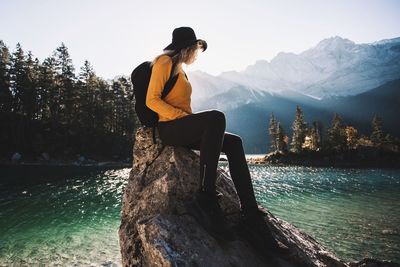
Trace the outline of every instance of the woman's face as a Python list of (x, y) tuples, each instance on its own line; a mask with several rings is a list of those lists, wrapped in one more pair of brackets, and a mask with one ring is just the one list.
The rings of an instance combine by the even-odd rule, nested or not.
[(198, 47), (197, 50), (196, 48), (184, 63), (188, 65), (193, 63), (196, 60), (200, 49)]

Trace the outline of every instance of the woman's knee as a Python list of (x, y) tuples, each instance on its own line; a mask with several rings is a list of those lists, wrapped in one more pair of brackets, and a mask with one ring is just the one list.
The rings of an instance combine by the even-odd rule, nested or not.
[(242, 138), (240, 136), (236, 135), (231, 135), (231, 141), (232, 145), (242, 147), (243, 141), (242, 143)]
[(243, 142), (241, 137), (237, 135), (228, 133), (226, 133), (224, 137), (224, 140), (223, 149), (226, 154), (235, 153), (239, 152), (239, 151), (243, 150)]
[(225, 129), (226, 121), (225, 114), (222, 112), (218, 110), (211, 110), (207, 112), (211, 123), (212, 121), (218, 125), (223, 125)]

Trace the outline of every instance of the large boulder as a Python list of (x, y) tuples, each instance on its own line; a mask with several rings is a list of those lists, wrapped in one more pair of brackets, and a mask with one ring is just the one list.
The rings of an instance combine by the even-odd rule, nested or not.
[[(201, 227), (193, 217), (188, 214), (187, 204), (191, 202), (200, 185), (199, 174), (199, 155), (192, 150), (182, 147), (163, 146), (157, 135), (157, 143), (153, 144), (151, 129), (144, 127), (137, 130), (133, 154), (133, 167), (130, 174), (128, 183), (124, 190), (122, 208), (122, 215), (119, 235), (123, 266), (270, 266), (349, 266), (322, 246), (311, 237), (287, 222), (276, 217), (266, 210), (265, 217), (276, 239), (290, 250), (290, 255), (283, 258), (278, 256), (268, 259), (257, 254), (249, 242), (239, 237), (235, 240), (230, 242), (220, 242)], [(218, 173), (217, 188), (223, 195), (220, 204), (230, 226), (235, 226), (239, 219), (239, 203), (233, 183), (228, 174), (219, 168)], [(351, 266), (368, 266), (365, 261), (359, 264), (355, 263)]]

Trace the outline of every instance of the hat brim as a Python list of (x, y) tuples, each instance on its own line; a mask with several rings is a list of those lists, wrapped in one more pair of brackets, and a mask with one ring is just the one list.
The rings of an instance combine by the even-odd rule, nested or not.
[(202, 43), (203, 53), (207, 48), (207, 42), (201, 39), (196, 39), (198, 40), (191, 40), (179, 45), (177, 45), (173, 43), (170, 44), (162, 50), (179, 50), (185, 48), (194, 44), (199, 41), (203, 42)]

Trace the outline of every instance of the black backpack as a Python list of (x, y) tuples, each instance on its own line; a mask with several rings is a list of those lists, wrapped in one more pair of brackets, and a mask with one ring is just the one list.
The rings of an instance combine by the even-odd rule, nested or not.
[[(131, 76), (131, 80), (133, 87), (133, 96), (135, 99), (135, 110), (140, 121), (142, 125), (153, 128), (153, 140), (154, 144), (156, 143), (155, 134), (155, 129), (158, 123), (159, 118), (158, 114), (146, 106), (146, 97), (151, 76), (152, 70), (151, 61), (147, 61), (142, 63), (133, 70)], [(162, 99), (166, 97), (173, 87), (177, 81), (178, 75), (172, 76), (173, 73), (176, 66), (175, 62), (172, 67), (169, 80), (165, 84), (161, 97)]]

